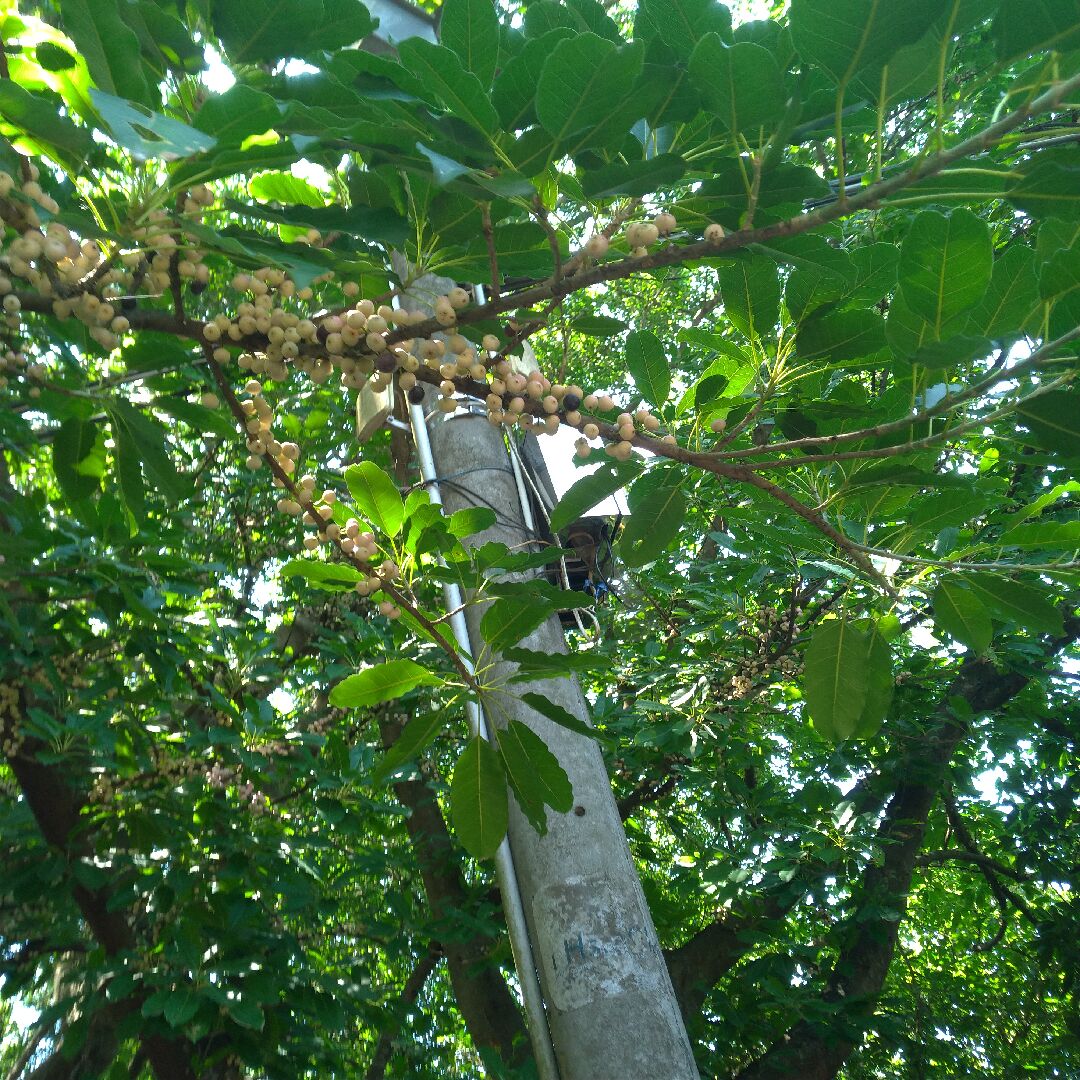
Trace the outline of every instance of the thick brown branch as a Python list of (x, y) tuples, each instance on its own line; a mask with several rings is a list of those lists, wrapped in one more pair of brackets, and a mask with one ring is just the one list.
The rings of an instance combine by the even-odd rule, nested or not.
[[(441, 939), (456, 1002), (475, 1045), (494, 1049), (506, 1064), (520, 1064), (530, 1056), (528, 1035), (520, 1014), (502, 976), (490, 957), (494, 941), (478, 934), (464, 935), (458, 923), (457, 912), (468, 909), (470, 901), (462, 880), (459, 862), (435, 795), (426, 784), (418, 780), (401, 780), (394, 784), (395, 795), (410, 812), (405, 825), (413, 846), (433, 919), (433, 931)], [(385, 743), (393, 743), (401, 731), (398, 721), (383, 719), (380, 724)]]
[[(45, 748), (28, 739), (20, 753), (7, 759), (39, 828), (47, 843), (72, 862), (89, 854), (86, 847), (78, 841), (81, 805), (57, 766), (41, 764), (37, 752)], [(136, 941), (123, 911), (110, 908), (110, 895), (104, 890), (90, 889), (71, 877), (69, 884), (70, 891), (93, 936), (109, 957), (136, 948)], [(193, 1049), (182, 1040), (167, 1039), (157, 1035), (142, 1035), (142, 1041), (157, 1080), (196, 1080), (190, 1064)], [(140, 998), (133, 997), (116, 1004), (114, 1023), (118, 1023), (125, 1013), (140, 1006)]]

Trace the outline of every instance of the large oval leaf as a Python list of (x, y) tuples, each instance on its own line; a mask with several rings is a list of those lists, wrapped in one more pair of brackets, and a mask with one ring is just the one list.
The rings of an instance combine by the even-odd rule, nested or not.
[(620, 556), (627, 565), (636, 567), (657, 559), (678, 533), (686, 512), (686, 498), (682, 488), (682, 477), (673, 471), (661, 483), (651, 489), (632, 509), (632, 513), (624, 529), (620, 545)]
[(816, 731), (825, 739), (835, 742), (871, 736), (880, 725), (891, 701), (893, 690), (891, 655), (885, 640), (872, 623), (856, 624), (846, 620), (828, 620), (815, 629), (805, 655), (804, 697)]
[(309, 559), (294, 559), (285, 564), (281, 571), (281, 576), (286, 579), (298, 576), (304, 578), (311, 586), (327, 591), (345, 591), (354, 587), (365, 575), (350, 565), (342, 563), (327, 563)]
[(500, 758), (489, 742), (479, 736), (474, 736), (461, 754), (455, 767), (450, 790), (451, 817), (458, 838), (467, 851), (477, 859), (487, 859), (495, 854), (505, 834), (508, 821), (508, 804), (506, 778)]
[(623, 488), (642, 471), (639, 460), (633, 459), (626, 462), (604, 464), (594, 472), (579, 479), (568, 489), (551, 514), (550, 525), (554, 532), (560, 532), (579, 518), (588, 510), (604, 499)]
[(910, 225), (901, 248), (899, 280), (904, 298), (913, 312), (928, 322), (939, 338), (948, 320), (970, 310), (982, 299), (992, 274), (992, 247), (987, 224), (967, 209), (957, 209), (947, 216), (936, 211), (925, 211), (917, 215)]
[(345, 470), (345, 479), (352, 497), (362, 514), (381, 532), (390, 537), (396, 536), (402, 526), (405, 516), (404, 503), (398, 490), (388, 475), (373, 463), (364, 461)]
[(480, 623), (481, 634), (493, 651), (498, 651), (505, 646), (518, 642), (547, 619), (554, 609), (550, 603), (534, 595), (520, 596), (503, 596), (495, 600), (484, 614)]
[(377, 764), (372, 774), (372, 781), (378, 783), (384, 780), (397, 770), (402, 764), (418, 755), (431, 741), (443, 724), (444, 716), (441, 712), (433, 710), (413, 717), (406, 725), (397, 739)]
[(992, 635), (992, 625), (989, 613), (977, 594), (959, 581), (942, 580), (938, 585), (933, 596), (933, 615), (936, 628), (978, 653), (984, 653), (991, 643)]
[(348, 708), (368, 706), (395, 699), (420, 685), (441, 685), (443, 680), (412, 660), (398, 659), (374, 666), (344, 679), (333, 688), (328, 696), (331, 706)]
[(521, 721), (511, 720), (506, 728), (497, 731), (497, 740), (507, 774), (516, 793), (522, 801), (547, 805), (557, 812), (565, 813), (571, 809), (573, 798), (571, 783), (564, 769), (540, 737)]
[(625, 349), (627, 368), (638, 390), (649, 403), (660, 408), (667, 401), (671, 385), (671, 372), (662, 341), (651, 330), (632, 331), (627, 337)]
[(753, 146), (761, 143), (762, 130), (770, 131), (782, 120), (785, 100), (781, 75), (775, 59), (767, 49), (749, 42), (741, 42), (731, 46), (725, 45), (717, 34), (711, 32), (699, 41), (689, 61), (691, 79), (700, 92), (705, 105), (731, 133), (742, 134)]

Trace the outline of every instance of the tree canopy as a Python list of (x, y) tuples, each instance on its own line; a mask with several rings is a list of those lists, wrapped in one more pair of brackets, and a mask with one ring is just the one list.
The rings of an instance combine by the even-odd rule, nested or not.
[[(513, 723), (490, 744), (468, 736), (466, 705), (498, 693), (449, 636), (439, 586), (451, 580), (484, 605), (485, 651), (511, 659), (523, 678), (580, 678), (629, 839), (703, 1077), (1074, 1077), (1080, 1070), (1076, 649), (1080, 538), (1080, 6), (1076, 0), (789, 0), (758, 19), (710, 0), (445, 0), (424, 35), (392, 41), (360, 0), (4, 0), (0, 5), (0, 973), (0, 1062), (11, 1079), (534, 1076), (490, 860), (515, 803), (538, 828), (573, 805), (565, 773), (540, 738)], [(399, 418), (413, 400), (450, 413), (470, 394), (512, 439), (576, 429), (575, 463), (592, 465), (551, 514), (554, 537), (611, 492), (626, 490), (607, 603), (530, 575), (562, 550), (484, 542), (502, 507), (440, 512), (416, 472), (407, 435), (389, 427), (358, 443), (356, 398), (380, 392)], [(556, 660), (521, 644), (543, 619), (568, 608), (587, 609)], [(431, 274), (448, 280), (421, 312), (408, 300)], [(580, 723), (539, 694), (527, 702), (556, 723)]]

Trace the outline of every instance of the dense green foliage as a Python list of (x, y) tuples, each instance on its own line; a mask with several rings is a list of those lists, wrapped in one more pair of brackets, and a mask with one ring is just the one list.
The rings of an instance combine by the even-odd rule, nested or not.
[[(485, 643), (539, 678), (565, 675), (520, 643), (551, 612), (590, 601), (523, 574), (553, 555), (483, 544), (488, 508), (443, 517), (428, 501), (400, 433), (356, 443), (355, 391), (394, 384), (399, 414), (409, 385), (477, 393), (508, 431), (578, 426), (603, 462), (554, 511), (558, 528), (622, 487), (632, 510), (616, 547), (615, 596), (571, 643), (622, 814), (704, 1077), (1048, 1077), (1080, 1074), (1076, 606), (1080, 455), (1080, 8), (1075, 0), (793, 0), (755, 21), (710, 0), (535, 0), (527, 5), (446, 0), (437, 44), (417, 37), (369, 52), (377, 22), (358, 0), (0, 1), (0, 741), (0, 1063), (15, 1077), (457, 1077), (531, 1074), (490, 862), (514, 799), (538, 829), (573, 802), (561, 766), (525, 725), (509, 726), (492, 745), (467, 737), (465, 701), (495, 692), (461, 660), (439, 619), (443, 579), (487, 603)], [(406, 324), (376, 310), (428, 272), (487, 289), (483, 303), (447, 294), (431, 319)], [(548, 382), (532, 396), (505, 364), (529, 340)], [(478, 1024), (467, 988), (483, 995), (495, 1025)], [(529, 702), (558, 723), (576, 722), (539, 696)]]

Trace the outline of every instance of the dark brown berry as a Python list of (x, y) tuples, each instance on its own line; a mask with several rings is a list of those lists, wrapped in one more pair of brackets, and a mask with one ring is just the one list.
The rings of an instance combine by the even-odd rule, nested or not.
[(562, 403), (565, 410), (569, 412), (578, 410), (582, 404), (582, 400), (578, 394), (568, 393), (563, 396)]
[(391, 373), (395, 371), (397, 366), (397, 361), (394, 355), (388, 351), (380, 353), (376, 361), (376, 366), (379, 371), (385, 373)]
[(423, 404), (425, 393), (423, 385), (415, 385), (408, 392), (408, 399), (411, 404)]

